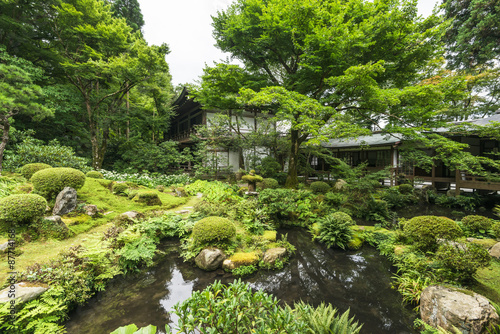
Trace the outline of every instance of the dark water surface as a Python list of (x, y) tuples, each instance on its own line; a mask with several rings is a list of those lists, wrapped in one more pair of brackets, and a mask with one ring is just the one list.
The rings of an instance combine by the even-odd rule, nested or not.
[[(288, 239), (298, 250), (284, 269), (277, 271), (260, 271), (246, 280), (253, 288), (262, 289), (289, 304), (301, 300), (316, 305), (323, 302), (331, 303), (342, 312), (350, 308), (351, 312), (359, 322), (364, 324), (362, 333), (416, 333), (411, 327), (416, 314), (408, 308), (403, 306), (401, 296), (390, 285), (393, 270), (388, 260), (378, 254), (376, 249), (366, 246), (357, 251), (344, 251), (328, 249), (318, 243), (312, 242), (309, 234), (303, 230), (288, 230)], [(233, 282), (234, 278), (221, 270), (210, 273), (205, 272), (179, 260), (176, 250), (177, 243), (167, 243), (164, 250), (168, 255), (153, 268), (146, 272), (117, 279), (111, 282), (105, 291), (98, 294), (86, 305), (78, 308), (72, 313), (66, 326), (68, 333), (76, 333), (107, 334), (119, 327), (133, 323), (140, 327), (152, 324), (163, 330), (165, 324), (176, 320), (168, 311), (178, 302), (187, 299), (194, 290), (201, 290), (216, 280), (221, 280), (225, 283)]]

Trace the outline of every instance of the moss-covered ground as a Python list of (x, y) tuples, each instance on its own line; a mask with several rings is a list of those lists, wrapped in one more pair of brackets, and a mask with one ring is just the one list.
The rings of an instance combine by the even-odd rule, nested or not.
[[(15, 259), (15, 271), (22, 271), (35, 263), (45, 263), (57, 258), (60, 252), (77, 245), (85, 245), (101, 235), (113, 225), (113, 219), (119, 214), (129, 211), (136, 211), (147, 214), (153, 214), (159, 212), (171, 212), (195, 205), (200, 199), (193, 197), (176, 197), (170, 193), (165, 193), (143, 187), (131, 185), (128, 191), (132, 192), (156, 191), (163, 205), (148, 206), (124, 195), (116, 195), (111, 190), (112, 181), (87, 178), (84, 186), (77, 191), (79, 204), (79, 208), (86, 204), (92, 204), (97, 206), (101, 213), (98, 217), (93, 218), (81, 212), (77, 213), (71, 213), (61, 218), (75, 235), (65, 240), (48, 239), (25, 242), (17, 248), (20, 253)], [(3, 177), (10, 193), (27, 192), (31, 190), (31, 185), (18, 175), (14, 174)], [(3, 285), (10, 271), (5, 254), (0, 261), (0, 281)], [(9, 240), (4, 232), (0, 237), (0, 243)]]

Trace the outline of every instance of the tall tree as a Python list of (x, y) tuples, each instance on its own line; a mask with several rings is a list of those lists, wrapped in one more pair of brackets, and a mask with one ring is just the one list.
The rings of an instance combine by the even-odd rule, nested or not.
[(500, 50), (500, 33), (498, 26), (500, 19), (500, 4), (498, 0), (443, 0), (444, 13), (446, 18), (451, 19), (452, 23), (445, 36), (449, 50), (449, 55), (450, 67), (455, 68), (462, 67), (469, 70), (474, 68), (479, 65), (494, 65), (499, 60)]
[[(350, 124), (345, 118), (349, 113), (363, 118), (372, 119), (374, 115), (385, 113), (393, 106), (401, 102), (398, 98), (403, 92), (410, 93), (408, 86), (416, 83), (419, 73), (440, 50), (439, 43), (444, 30), (440, 19), (433, 15), (424, 20), (417, 16), (416, 1), (380, 0), (375, 1), (355, 0), (346, 1), (326, 0), (239, 0), (213, 18), (214, 34), (218, 47), (243, 63), (247, 71), (265, 75), (274, 87), (266, 88), (258, 92), (242, 89), (242, 103), (267, 109), (274, 109), (280, 119), (290, 124), (290, 150), (287, 186), (293, 187), (298, 183), (297, 172), (298, 155), (302, 146), (312, 139), (318, 141), (330, 133), (337, 135), (348, 135), (345, 130), (354, 128), (341, 126)], [(415, 119), (419, 115), (406, 113)]]
[(56, 7), (57, 13), (52, 25), (53, 33), (56, 37), (53, 47), (57, 49), (59, 60), (68, 81), (77, 88), (83, 98), (89, 129), (92, 148), (92, 168), (99, 169), (102, 165), (110, 133), (110, 126), (120, 111), (120, 107), (124, 102), (128, 92), (140, 83), (145, 81), (158, 72), (168, 72), (168, 67), (165, 61), (165, 56), (169, 51), (167, 45), (157, 46), (148, 46), (139, 33), (133, 33), (132, 28), (128, 26), (125, 20), (113, 17), (110, 6), (99, 0), (69, 0)]
[(133, 28), (134, 31), (141, 31), (141, 30), (145, 23), (143, 17), (139, 4), (137, 0), (107, 0), (112, 4), (111, 8), (115, 16), (119, 18), (124, 18), (129, 26)]
[(37, 119), (41, 119), (51, 115), (52, 111), (44, 106), (40, 100), (43, 95), (42, 89), (35, 83), (35, 79), (40, 79), (42, 75), (42, 70), (34, 66), (30, 62), (20, 58), (10, 56), (5, 50), (5, 46), (0, 46), (0, 130), (2, 134), (2, 140), (0, 144), (0, 173), (1, 175), (4, 151), (9, 139), (10, 122), (12, 118), (20, 113), (26, 113)]

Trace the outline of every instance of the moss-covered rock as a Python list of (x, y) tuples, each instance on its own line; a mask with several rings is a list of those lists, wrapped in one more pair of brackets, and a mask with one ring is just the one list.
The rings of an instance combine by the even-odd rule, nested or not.
[(28, 181), (32, 176), (33, 174), (40, 170), (51, 168), (53, 167), (49, 165), (44, 163), (31, 163), (25, 165), (21, 168), (20, 172)]
[(29, 224), (41, 218), (45, 213), (47, 205), (47, 201), (41, 196), (34, 194), (21, 194), (17, 195), (12, 195), (0, 199), (0, 223), (5, 224)]
[(192, 235), (195, 241), (200, 243), (205, 244), (213, 242), (223, 242), (228, 240), (232, 238), (236, 235), (236, 229), (233, 223), (229, 219), (221, 217), (212, 216), (202, 219), (195, 224), (193, 228)]
[(414, 243), (416, 247), (423, 251), (432, 251), (436, 250), (438, 246), (437, 239), (448, 239), (453, 240), (461, 236), (463, 232), (455, 221), (445, 217), (431, 216), (417, 216), (407, 221), (404, 226), (404, 232)]
[(137, 202), (142, 203), (143, 203), (149, 206), (162, 205), (162, 203), (157, 193), (153, 191), (147, 191), (145, 192), (141, 192), (137, 194), (134, 198)]
[(242, 266), (256, 265), (259, 261), (260, 259), (257, 253), (255, 252), (247, 252), (249, 253), (241, 252), (236, 252), (229, 258), (223, 261), (223, 269), (228, 270), (232, 270)]
[(86, 177), (97, 179), (103, 179), (103, 174), (101, 172), (97, 171), (90, 171), (86, 173)]
[(35, 193), (39, 194), (48, 199), (53, 198), (67, 186), (76, 190), (80, 189), (85, 183), (85, 176), (82, 172), (72, 168), (66, 168), (62, 167), (60, 168), (50, 168), (41, 170), (35, 173), (31, 178)]
[(112, 192), (116, 195), (126, 195), (126, 191), (130, 188), (124, 183), (114, 183), (112, 187)]
[(277, 237), (277, 233), (276, 231), (266, 230), (268, 231), (264, 231), (263, 236), (262, 234), (263, 239), (267, 240), (271, 242), (275, 242)]

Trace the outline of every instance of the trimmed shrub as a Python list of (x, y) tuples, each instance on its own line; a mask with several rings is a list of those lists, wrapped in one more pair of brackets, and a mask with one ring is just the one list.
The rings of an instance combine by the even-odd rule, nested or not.
[(97, 171), (90, 171), (86, 173), (86, 177), (97, 179), (103, 179), (103, 174), (101, 172)]
[(490, 262), (491, 258), (487, 250), (479, 245), (473, 244), (463, 244), (450, 243), (441, 245), (436, 253), (436, 258), (441, 264), (441, 265), (455, 274), (455, 278), (462, 280), (470, 280), (478, 269), (488, 266)]
[(125, 195), (127, 190), (128, 190), (128, 186), (124, 183), (114, 183), (112, 187), (112, 192), (117, 195)]
[(153, 191), (148, 191), (146, 192), (141, 192), (137, 194), (135, 198), (138, 202), (143, 203), (149, 206), (159, 205), (163, 205), (157, 193)]
[(24, 224), (28, 224), (37, 220), (44, 215), (47, 205), (47, 201), (41, 196), (34, 194), (20, 194), (18, 195), (11, 195), (0, 199), (0, 222), (3, 223)]
[(72, 168), (66, 168), (63, 167), (59, 168), (54, 168), (44, 169), (37, 172), (31, 177), (31, 181), (34, 187), (34, 192), (48, 199), (55, 197), (61, 191), (66, 187), (70, 187), (76, 190), (80, 189), (85, 184), (85, 176), (82, 172)]
[(353, 237), (353, 230), (349, 227), (355, 225), (355, 223), (351, 217), (347, 214), (343, 212), (336, 212), (323, 218), (319, 223), (319, 231), (320, 235), (316, 238), (323, 242), (329, 247), (339, 247), (343, 249), (347, 247), (351, 241)]
[(233, 223), (229, 219), (215, 216), (210, 216), (212, 217), (207, 217), (200, 220), (193, 226), (192, 236), (196, 242), (202, 243), (219, 242), (227, 241), (236, 235), (236, 229)]
[(479, 232), (484, 233), (491, 228), (492, 224), (492, 220), (489, 218), (483, 216), (475, 215), (469, 215), (464, 217), (461, 221), (465, 228), (470, 231), (473, 232)]
[(25, 165), (21, 168), (20, 172), (28, 181), (32, 176), (33, 174), (40, 170), (47, 169), (47, 168), (51, 168), (53, 167), (49, 165), (44, 163), (31, 163)]
[(407, 221), (404, 226), (404, 232), (409, 238), (413, 240), (415, 246), (422, 251), (433, 251), (437, 249), (437, 238), (454, 240), (462, 235), (462, 231), (456, 222), (446, 217), (428, 216), (417, 216)]
[(281, 171), (281, 164), (274, 158), (269, 156), (264, 158), (263, 158), (261, 162), (260, 171), (262, 175), (268, 178), (273, 176)]
[(402, 184), (398, 186), (398, 189), (401, 194), (409, 194), (413, 193), (414, 188), (413, 187), (411, 184)]
[(313, 192), (314, 193), (319, 193), (324, 194), (326, 193), (330, 190), (330, 186), (328, 184), (328, 183), (321, 181), (316, 181), (311, 183), (310, 188)]
[(261, 190), (268, 189), (275, 189), (279, 187), (279, 185), (278, 181), (272, 178), (264, 178), (262, 182), (257, 183), (257, 187)]

